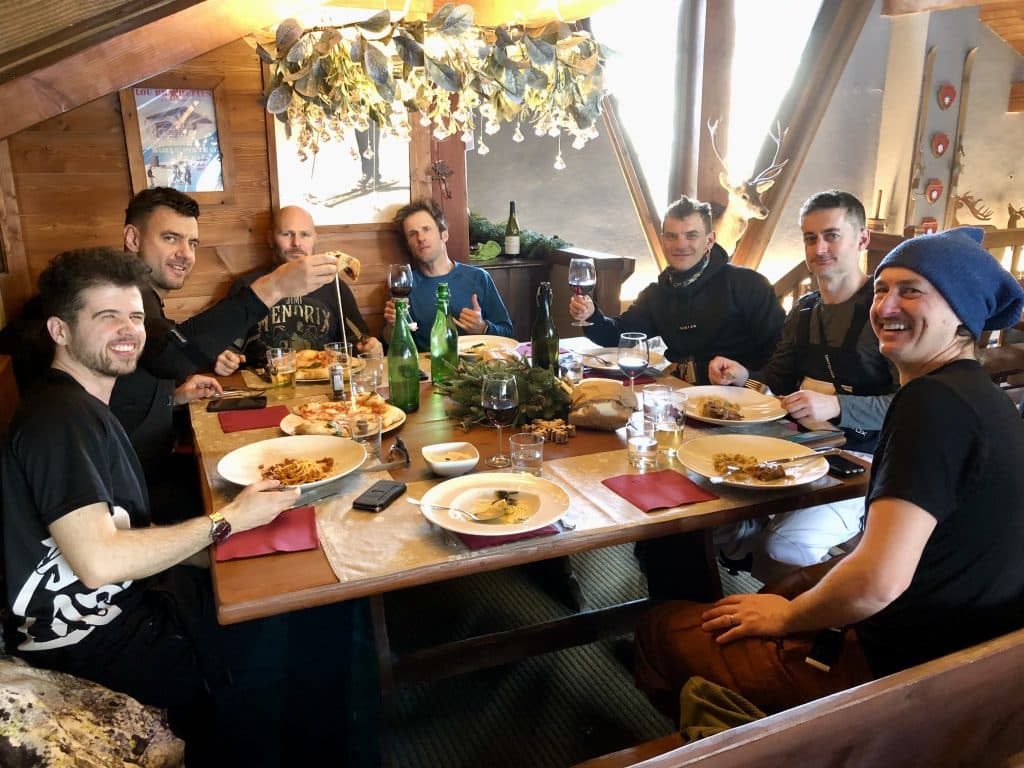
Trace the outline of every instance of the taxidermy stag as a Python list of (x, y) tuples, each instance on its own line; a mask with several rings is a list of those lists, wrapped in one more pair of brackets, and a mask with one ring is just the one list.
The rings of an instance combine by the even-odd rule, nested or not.
[[(959, 217), (959, 212), (962, 208), (966, 207), (975, 218), (981, 221), (990, 221), (993, 215), (993, 210), (986, 205), (982, 199), (976, 198), (968, 191), (961, 195), (955, 196), (955, 203), (952, 226), (960, 226)], [(990, 224), (988, 228), (992, 228)]]
[(1012, 203), (1008, 203), (1008, 207), (1009, 219), (1008, 218), (1007, 228), (1018, 228), (1018, 222), (1024, 215), (1024, 206), (1015, 209)]
[(762, 201), (762, 195), (774, 185), (776, 178), (789, 160), (778, 162), (782, 139), (785, 134), (777, 123), (775, 133), (768, 132), (775, 143), (775, 153), (769, 165), (749, 179), (733, 184), (730, 179), (728, 165), (717, 148), (715, 137), (719, 121), (709, 121), (708, 126), (713, 151), (725, 170), (720, 173), (720, 183), (728, 193), (728, 203), (715, 228), (716, 234), (716, 241), (727, 253), (732, 254), (750, 219), (765, 219), (770, 211)]

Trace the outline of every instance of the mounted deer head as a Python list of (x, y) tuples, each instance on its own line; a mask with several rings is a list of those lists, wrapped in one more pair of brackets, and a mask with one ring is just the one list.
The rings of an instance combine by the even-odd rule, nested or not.
[(1015, 209), (1012, 203), (1008, 203), (1008, 207), (1009, 219), (1008, 218), (1007, 228), (1018, 228), (1018, 222), (1024, 215), (1024, 206)]
[(777, 122), (775, 133), (768, 132), (775, 143), (775, 153), (769, 165), (749, 179), (736, 184), (731, 183), (727, 164), (717, 148), (715, 138), (719, 122), (708, 120), (708, 128), (710, 133), (712, 148), (724, 169), (720, 174), (720, 183), (728, 193), (728, 203), (716, 227), (716, 242), (731, 254), (745, 230), (750, 219), (765, 219), (770, 211), (762, 200), (762, 195), (773, 186), (776, 178), (789, 160), (778, 162), (782, 139), (785, 133)]
[(985, 205), (983, 200), (975, 197), (968, 191), (961, 195), (957, 195), (954, 199), (955, 203), (952, 226), (959, 226), (962, 224), (958, 220), (958, 213), (960, 209), (966, 207), (975, 218), (981, 221), (987, 221), (991, 219), (993, 215), (992, 209)]

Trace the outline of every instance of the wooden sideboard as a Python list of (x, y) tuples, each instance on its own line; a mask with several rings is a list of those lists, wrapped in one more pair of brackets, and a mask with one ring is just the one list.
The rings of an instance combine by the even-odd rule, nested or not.
[(505, 303), (513, 322), (515, 339), (528, 340), (531, 335), (532, 324), (536, 315), (536, 290), (539, 283), (549, 279), (551, 269), (549, 263), (543, 260), (509, 259), (500, 259), (479, 265), (489, 273)]

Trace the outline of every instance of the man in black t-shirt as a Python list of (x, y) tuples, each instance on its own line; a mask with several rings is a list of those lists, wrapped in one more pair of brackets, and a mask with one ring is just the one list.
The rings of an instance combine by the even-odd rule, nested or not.
[[(637, 631), (637, 682), (663, 707), (670, 709), (682, 684), (693, 674), (727, 685), (770, 713), (1024, 627), (1024, 477), (1018, 464), (1024, 452), (1024, 427), (1009, 399), (992, 383), (975, 358), (975, 344), (982, 331), (1000, 329), (1018, 321), (1024, 308), (1024, 290), (980, 245), (984, 230), (967, 227), (905, 240), (884, 258), (875, 273), (871, 319), (882, 353), (898, 367), (901, 387), (887, 412), (872, 468), (864, 536), (851, 554), (803, 570), (765, 594), (729, 596), (712, 605), (672, 602), (656, 607)], [(826, 673), (804, 662), (816, 633), (846, 627), (845, 642)]]

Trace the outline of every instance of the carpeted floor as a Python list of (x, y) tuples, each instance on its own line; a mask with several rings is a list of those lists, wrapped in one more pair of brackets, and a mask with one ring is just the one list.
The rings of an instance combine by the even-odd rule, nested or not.
[[(656, 711), (634, 686), (628, 663), (629, 638), (608, 640), (470, 674), (405, 688), (396, 695), (385, 744), (386, 764), (399, 768), (467, 768), (471, 766), (560, 768), (667, 734), (673, 724)], [(396, 649), (420, 646), (568, 615), (570, 609), (538, 587), (529, 569), (517, 568), (390, 594), (386, 600), (391, 642)], [(646, 595), (646, 585), (633, 557), (631, 544), (572, 556), (573, 564), (590, 607), (604, 606)], [(722, 573), (726, 593), (756, 590), (760, 585), (747, 574), (735, 577)]]

